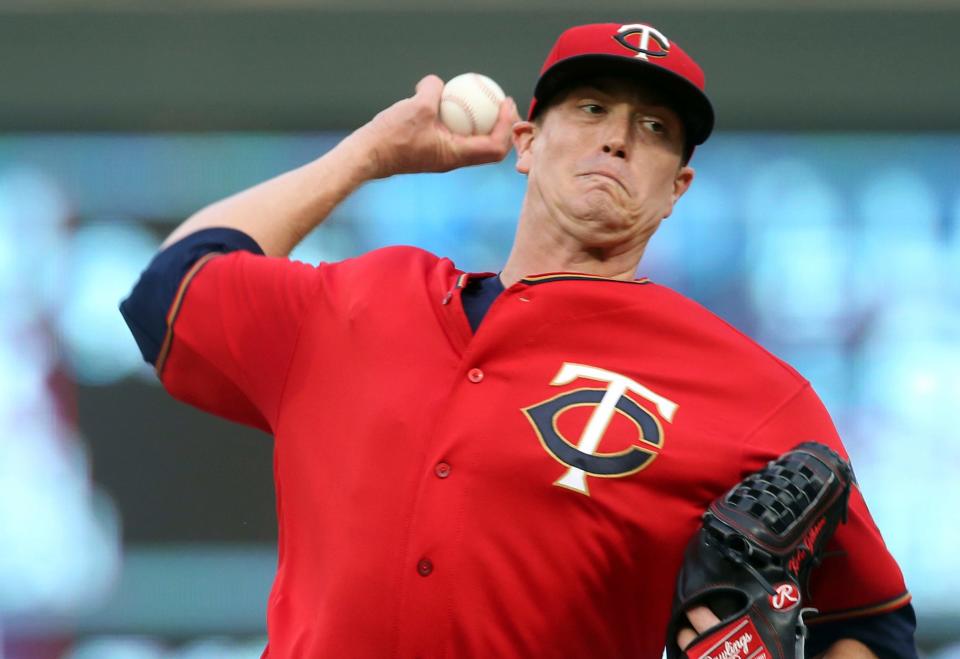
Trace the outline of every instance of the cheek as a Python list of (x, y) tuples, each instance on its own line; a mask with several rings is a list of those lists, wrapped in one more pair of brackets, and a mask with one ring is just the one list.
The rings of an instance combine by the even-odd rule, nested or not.
[(656, 167), (640, 173), (641, 188), (642, 192), (639, 197), (645, 197), (658, 207), (663, 207), (669, 210), (672, 206), (675, 187), (675, 167)]
[(536, 180), (540, 187), (552, 188), (563, 184), (561, 180), (563, 168), (562, 161), (562, 150), (552, 146), (531, 150), (529, 157), (529, 172), (531, 179)]

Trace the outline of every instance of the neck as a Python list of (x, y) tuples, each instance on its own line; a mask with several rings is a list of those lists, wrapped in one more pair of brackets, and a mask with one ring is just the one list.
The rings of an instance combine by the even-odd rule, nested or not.
[(503, 285), (508, 287), (527, 276), (551, 272), (574, 272), (630, 281), (634, 279), (637, 268), (653, 231), (621, 241), (612, 240), (597, 244), (586, 243), (583, 238), (564, 230), (562, 224), (553, 220), (546, 214), (532, 212), (526, 199), (519, 220), (513, 247), (500, 275)]

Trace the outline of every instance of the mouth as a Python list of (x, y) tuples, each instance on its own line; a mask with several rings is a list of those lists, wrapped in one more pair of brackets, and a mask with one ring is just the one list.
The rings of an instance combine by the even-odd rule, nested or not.
[(617, 184), (622, 189), (629, 194), (629, 192), (623, 182), (613, 173), (605, 171), (590, 171), (579, 175), (581, 177), (598, 177), (610, 180)]

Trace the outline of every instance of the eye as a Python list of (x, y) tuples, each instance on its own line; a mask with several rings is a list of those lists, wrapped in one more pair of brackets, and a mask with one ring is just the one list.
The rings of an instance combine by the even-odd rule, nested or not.
[(601, 114), (605, 111), (603, 106), (595, 103), (585, 103), (580, 105), (579, 104), (579, 108), (588, 114), (597, 115)]
[(643, 118), (642, 123), (646, 129), (655, 134), (667, 134), (667, 128), (664, 123), (656, 119), (648, 118)]

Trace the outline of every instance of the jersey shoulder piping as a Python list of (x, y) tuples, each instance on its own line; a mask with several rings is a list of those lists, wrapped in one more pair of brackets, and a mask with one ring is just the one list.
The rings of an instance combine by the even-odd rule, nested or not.
[(883, 614), (901, 608), (910, 602), (912, 598), (909, 592), (905, 592), (889, 600), (870, 605), (866, 605), (841, 611), (813, 615), (808, 619), (809, 624), (814, 625), (820, 623), (830, 622), (860, 617)]
[(173, 328), (181, 307), (184, 296), (190, 283), (199, 271), (212, 259), (224, 254), (221, 252), (209, 252), (196, 261), (187, 272), (182, 279), (167, 315), (167, 326), (164, 338), (155, 366), (155, 371), (158, 377), (162, 377), (163, 370), (173, 339)]
[(536, 285), (550, 282), (561, 281), (595, 281), (608, 282), (620, 284), (639, 285), (647, 284), (651, 283), (649, 279), (645, 278), (633, 280), (622, 280), (598, 275), (594, 275), (575, 273), (549, 273), (547, 274), (528, 276), (521, 279), (520, 282), (529, 285)]

